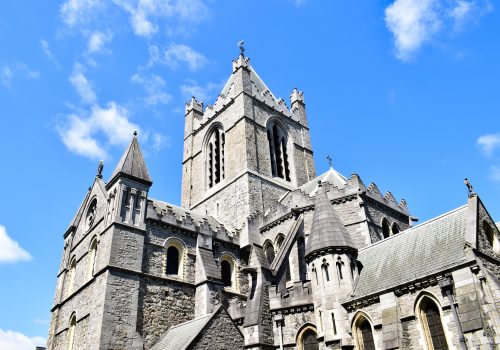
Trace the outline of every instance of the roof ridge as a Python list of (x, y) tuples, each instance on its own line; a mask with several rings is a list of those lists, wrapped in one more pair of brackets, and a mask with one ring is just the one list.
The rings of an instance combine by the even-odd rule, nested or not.
[(439, 216), (430, 219), (422, 223), (415, 226), (409, 228), (389, 237), (373, 243), (369, 245), (359, 249), (359, 252), (366, 250), (372, 247), (387, 241), (395, 238), (400, 237), (418, 228), (420, 228), (444, 217), (452, 214), (467, 207), (467, 204), (466, 204), (459, 207), (439, 215)]

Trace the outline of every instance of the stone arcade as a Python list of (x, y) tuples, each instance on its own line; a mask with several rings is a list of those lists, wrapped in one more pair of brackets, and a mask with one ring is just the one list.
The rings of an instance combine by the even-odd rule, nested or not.
[(47, 349), (151, 349), (155, 350), (206, 349), (492, 349), (500, 342), (500, 257), (499, 230), (477, 194), (471, 192), (463, 206), (414, 227), (405, 200), (397, 201), (389, 191), (383, 196), (374, 183), (366, 185), (356, 173), (347, 178), (332, 168), (320, 176), (316, 174), (303, 94), (294, 88), (289, 105), (273, 95), (242, 53), (233, 63), (232, 74), (213, 106), (205, 106), (194, 98), (186, 105), (181, 207), (148, 197), (152, 182), (135, 134), (108, 182), (103, 181), (100, 170), (64, 236), (64, 247), (58, 275)]

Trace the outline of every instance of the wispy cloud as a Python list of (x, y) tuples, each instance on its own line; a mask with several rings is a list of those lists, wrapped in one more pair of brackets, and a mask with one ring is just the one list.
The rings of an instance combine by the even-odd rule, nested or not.
[(106, 51), (106, 44), (108, 44), (112, 39), (113, 35), (110, 30), (106, 32), (100, 31), (95, 31), (90, 34), (90, 35), (88, 39), (87, 48), (87, 52), (91, 54), (96, 53), (102, 53)]
[(496, 149), (496, 148), (500, 147), (500, 133), (498, 134), (489, 134), (481, 136), (478, 138), (476, 143), (477, 145), (486, 156), (491, 156)]
[(195, 81), (191, 80), (187, 80), (186, 83), (181, 85), (180, 88), (182, 94), (185, 99), (187, 99), (193, 96), (200, 100), (204, 101), (208, 101), (213, 98), (216, 93), (223, 87), (223, 83), (216, 83), (210, 82), (205, 85), (200, 85)]
[(26, 64), (22, 62), (12, 65), (7, 65), (3, 66), (0, 70), (0, 85), (6, 87), (10, 87), (12, 81), (15, 76), (20, 76), (27, 79), (36, 79), (40, 78), (40, 72), (32, 69)]
[[(65, 146), (71, 151), (77, 154), (93, 159), (107, 158), (106, 146), (111, 145), (124, 145), (129, 142), (134, 131), (140, 131), (140, 127), (136, 124), (129, 121), (128, 111), (123, 107), (111, 101), (104, 109), (98, 106), (92, 107), (89, 115), (81, 115), (71, 114), (61, 123), (57, 125), (57, 130)], [(98, 136), (102, 137), (104, 141), (98, 141)]]
[(499, 183), (500, 183), (500, 166), (491, 166), (490, 171), (490, 178), (495, 181)]
[(0, 84), (5, 87), (10, 87), (11, 81), (13, 77), (13, 75), (12, 71), (9, 66), (5, 66), (1, 68), (0, 73)]
[[(5, 226), (0, 225), (0, 263), (10, 263), (22, 261), (28, 261), (33, 260), (31, 256), (27, 251), (20, 247), (19, 243), (11, 238), (8, 234)], [(6, 348), (1, 346), (0, 346), (1, 349)]]
[(186, 64), (191, 71), (195, 71), (203, 67), (208, 63), (208, 59), (201, 53), (186, 45), (172, 43), (167, 49), (162, 52), (156, 45), (150, 45), (149, 49), (150, 57), (149, 64), (150, 66), (159, 63), (164, 64), (173, 69), (177, 68), (182, 64)]
[(69, 78), (69, 80), (77, 92), (80, 97), (82, 102), (89, 104), (94, 104), (97, 100), (96, 95), (90, 83), (84, 74), (82, 65), (76, 64), (72, 74)]
[(153, 74), (148, 77), (137, 73), (131, 77), (131, 81), (135, 83), (139, 84), (143, 86), (147, 93), (147, 98), (146, 96), (145, 101), (148, 105), (167, 104), (173, 97), (164, 91), (166, 83), (160, 76)]
[(49, 46), (49, 43), (44, 39), (43, 38), (40, 42), (42, 49), (45, 55), (49, 60), (51, 62), (56, 66), (56, 68), (60, 69), (60, 67), (61, 67), (59, 62), (51, 50)]
[(69, 27), (87, 26), (91, 23), (96, 22), (100, 15), (106, 15), (109, 20), (107, 10), (114, 13), (118, 11), (128, 15), (131, 28), (135, 35), (141, 37), (149, 38), (155, 34), (160, 30), (160, 25), (164, 26), (166, 30), (172, 30), (176, 24), (180, 24), (197, 23), (209, 17), (210, 11), (204, 0), (137, 0), (133, 1), (127, 0), (67, 0), (60, 8), (60, 16), (64, 23)]
[(37, 336), (33, 337), (29, 337), (19, 332), (7, 330), (0, 329), (0, 349), (17, 350), (32, 350), (39, 346), (45, 347), (46, 343), (46, 339), (42, 337)]
[(438, 33), (454, 29), (463, 29), (464, 25), (473, 19), (476, 20), (484, 14), (492, 9), (492, 6), (488, 0), (396, 0), (385, 9), (385, 18), (386, 26), (393, 35), (394, 39), (395, 50), (397, 58), (406, 61), (412, 59), (417, 51), (427, 42), (431, 41)]
[(162, 148), (170, 146), (170, 137), (163, 135), (159, 133), (153, 133), (152, 138), (153, 143), (152, 146), (155, 151), (160, 151)]

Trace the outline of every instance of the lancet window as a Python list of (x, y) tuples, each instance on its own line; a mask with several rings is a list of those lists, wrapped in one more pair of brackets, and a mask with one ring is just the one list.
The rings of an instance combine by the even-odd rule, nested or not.
[(291, 181), (290, 173), (289, 156), (289, 151), (287, 148), (287, 136), (283, 129), (275, 123), (273, 123), (268, 126), (267, 133), (271, 163), (272, 176), (281, 178), (287, 181)]
[(225, 157), (225, 135), (221, 127), (216, 127), (212, 132), (208, 140), (207, 149), (207, 164), (208, 184), (208, 188), (211, 188), (222, 181), (225, 177), (225, 169), (224, 165)]

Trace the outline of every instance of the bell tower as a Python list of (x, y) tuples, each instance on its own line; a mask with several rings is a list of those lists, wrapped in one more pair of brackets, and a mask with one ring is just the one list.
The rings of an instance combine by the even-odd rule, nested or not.
[(289, 109), (283, 99), (277, 99), (251, 66), (249, 60), (242, 52), (233, 63), (232, 74), (213, 105), (205, 105), (194, 97), (186, 104), (184, 150), (182, 177), (182, 206), (187, 209), (196, 210), (213, 216), (226, 225), (237, 229), (242, 228), (249, 216), (263, 214), (287, 192), (293, 190), (316, 176), (303, 95), (296, 89), (292, 91)]

